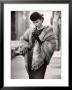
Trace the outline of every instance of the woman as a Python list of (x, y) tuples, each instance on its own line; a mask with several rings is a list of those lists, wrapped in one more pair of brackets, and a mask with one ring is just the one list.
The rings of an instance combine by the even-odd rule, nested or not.
[(29, 28), (20, 39), (20, 45), (19, 50), (18, 48), (19, 53), (24, 55), (26, 62), (25, 60), (26, 65), (26, 69), (27, 69), (29, 75), (29, 79), (44, 79), (44, 77), (47, 65), (48, 65), (53, 54), (55, 49), (56, 44), (55, 39), (53, 32), (53, 31), (52, 27), (47, 26), (43, 26), (43, 19), (44, 21), (43, 15), (39, 14), (41, 13), (35, 12), (31, 14), (30, 19), (33, 23), (35, 26), (35, 28)]

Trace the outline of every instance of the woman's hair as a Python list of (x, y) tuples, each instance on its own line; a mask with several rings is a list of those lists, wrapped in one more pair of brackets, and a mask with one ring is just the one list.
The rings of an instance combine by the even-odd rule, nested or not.
[(45, 20), (44, 19), (43, 14), (37, 13), (39, 12), (35, 12), (30, 15), (30, 19), (31, 21), (35, 21), (39, 19)]

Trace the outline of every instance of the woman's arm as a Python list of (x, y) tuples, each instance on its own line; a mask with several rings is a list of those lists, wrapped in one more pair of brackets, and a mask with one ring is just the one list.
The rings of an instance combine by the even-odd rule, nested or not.
[(53, 32), (52, 28), (50, 28), (46, 34), (45, 37), (45, 39), (42, 45), (43, 52), (44, 52), (47, 63), (49, 63), (50, 60), (56, 47), (56, 40), (54, 35)]

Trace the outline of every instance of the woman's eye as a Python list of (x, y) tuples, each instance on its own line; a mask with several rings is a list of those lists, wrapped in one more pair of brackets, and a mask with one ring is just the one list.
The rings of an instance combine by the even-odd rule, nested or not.
[(39, 22), (34, 22), (37, 23)]

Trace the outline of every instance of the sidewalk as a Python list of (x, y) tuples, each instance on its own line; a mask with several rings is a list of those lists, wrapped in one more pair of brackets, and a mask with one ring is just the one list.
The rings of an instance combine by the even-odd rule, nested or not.
[(47, 68), (45, 76), (45, 79), (61, 79), (61, 52), (57, 52), (57, 51), (54, 53), (49, 65), (48, 64)]

